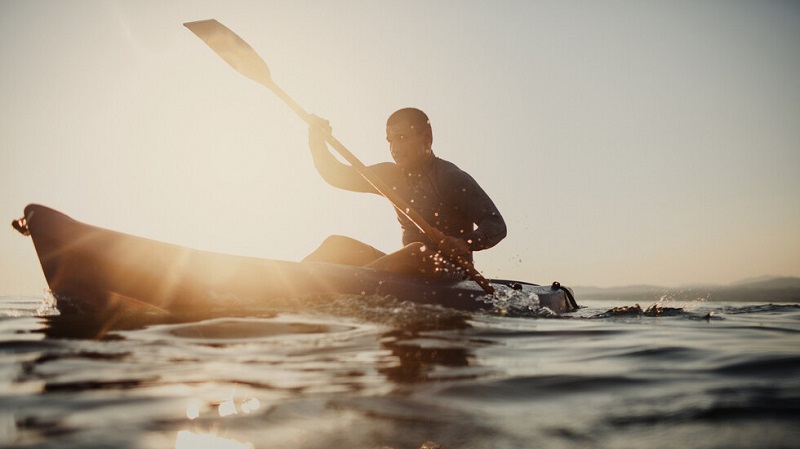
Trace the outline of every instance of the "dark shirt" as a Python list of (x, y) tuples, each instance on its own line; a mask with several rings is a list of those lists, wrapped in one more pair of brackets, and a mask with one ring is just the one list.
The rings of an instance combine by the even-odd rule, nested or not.
[[(449, 236), (459, 237), (466, 240), (473, 252), (493, 247), (507, 235), (507, 228), (502, 216), (490, 198), (471, 176), (450, 162), (433, 156), (415, 171), (408, 171), (391, 162), (379, 163), (366, 168), (382, 180), (400, 196), (430, 224)], [(354, 168), (338, 161), (327, 149), (312, 151), (315, 165), (321, 176), (332, 186), (352, 191), (380, 194)], [(430, 240), (403, 214), (397, 210), (397, 216), (402, 228), (404, 245), (415, 242), (430, 244)]]

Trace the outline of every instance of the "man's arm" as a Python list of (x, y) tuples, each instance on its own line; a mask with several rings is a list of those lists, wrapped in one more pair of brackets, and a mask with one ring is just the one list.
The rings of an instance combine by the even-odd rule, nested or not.
[(491, 199), (470, 175), (465, 173), (464, 186), (462, 190), (465, 194), (464, 199), (464, 210), (476, 225), (476, 229), (468, 233), (465, 237), (471, 251), (479, 251), (493, 247), (507, 236), (507, 228), (504, 219)]
[(479, 251), (493, 247), (503, 239), (507, 233), (505, 221), (496, 206), (485, 192), (470, 175), (454, 166), (455, 170), (449, 172), (452, 198), (451, 196), (450, 201), (453, 206), (462, 211), (475, 227), (475, 229), (467, 231), (461, 236), (446, 236), (442, 241), (438, 242), (438, 250), (450, 257), (457, 257), (466, 256), (475, 251)]
[(308, 140), (314, 164), (321, 177), (329, 184), (335, 187), (350, 191), (370, 193), (377, 193), (373, 187), (361, 176), (355, 168), (339, 161), (329, 150), (326, 140), (331, 134), (331, 128), (328, 121), (314, 115), (312, 124), (310, 124)]

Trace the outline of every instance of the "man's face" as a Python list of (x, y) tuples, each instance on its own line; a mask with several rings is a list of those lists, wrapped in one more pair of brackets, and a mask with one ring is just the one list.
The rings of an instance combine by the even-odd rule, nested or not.
[(413, 169), (419, 166), (429, 158), (432, 153), (431, 149), (432, 137), (429, 132), (422, 132), (412, 126), (409, 122), (404, 120), (392, 125), (387, 126), (387, 140), (389, 144), (391, 154), (395, 162), (401, 167), (407, 169)]

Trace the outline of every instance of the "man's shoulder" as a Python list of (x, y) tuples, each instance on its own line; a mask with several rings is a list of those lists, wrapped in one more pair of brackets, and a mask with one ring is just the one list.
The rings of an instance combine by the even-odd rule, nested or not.
[(447, 160), (441, 158), (437, 156), (435, 159), (436, 168), (440, 173), (461, 175), (459, 174), (466, 174), (466, 172), (464, 171), (454, 163)]
[(436, 167), (439, 177), (444, 178), (444, 180), (454, 182), (463, 182), (465, 181), (474, 182), (474, 178), (470, 174), (463, 170), (454, 163), (438, 157), (436, 159)]

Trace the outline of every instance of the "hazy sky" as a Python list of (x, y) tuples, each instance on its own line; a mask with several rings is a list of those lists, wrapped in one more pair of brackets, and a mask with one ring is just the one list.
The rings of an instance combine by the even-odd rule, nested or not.
[[(760, 275), (800, 275), (800, 2), (788, 1), (234, 1), (0, 1), (0, 217), (10, 223), (31, 202), (45, 204), (91, 224), (199, 249), (298, 261), (330, 233), (351, 235), (389, 252), (400, 247), (400, 231), (389, 202), (379, 197), (336, 190), (322, 181), (311, 164), (305, 125), (268, 90), (236, 73), (181, 24), (215, 17), (252, 45), (270, 66), (274, 80), (308, 110), (330, 120), (336, 137), (367, 164), (389, 159), (384, 126), (386, 117), (399, 107), (416, 106), (429, 113), (434, 131), (434, 151), (472, 174), (494, 199), (509, 225), (509, 238), (475, 258), (485, 276), (580, 285), (725, 283)], [(8, 228), (0, 234), (0, 294), (41, 294), (46, 285), (31, 242)]]

